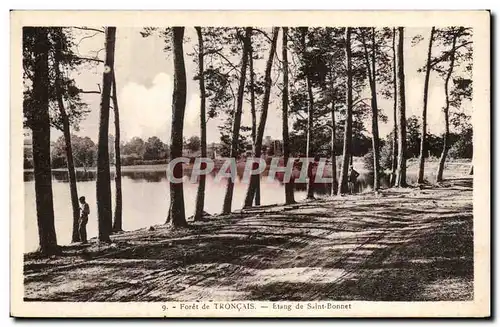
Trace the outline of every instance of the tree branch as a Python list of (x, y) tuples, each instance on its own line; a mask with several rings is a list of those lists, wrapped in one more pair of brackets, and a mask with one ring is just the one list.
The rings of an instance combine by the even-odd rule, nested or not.
[(82, 60), (91, 61), (102, 63), (104, 63), (104, 61), (100, 59), (96, 58), (82, 57), (77, 56), (73, 56), (73, 58)]
[(319, 125), (313, 128), (313, 130), (315, 130), (323, 128), (328, 128), (332, 131), (333, 131), (333, 127), (332, 125), (328, 123), (323, 123), (325, 124)]
[(226, 57), (220, 52), (222, 49), (222, 48), (220, 49), (216, 49), (208, 50), (208, 51), (204, 53), (204, 56), (208, 54), (216, 54), (218, 55), (226, 61), (232, 68), (232, 69), (230, 72), (233, 70), (236, 70), (238, 73), (238, 70), (236, 66)]
[(363, 102), (366, 100), (368, 100), (371, 98), (360, 98), (356, 100), (353, 102), (353, 107), (357, 105), (358, 103)]
[(203, 56), (205, 56), (211, 54), (217, 53), (219, 51), (223, 50), (223, 48), (218, 48), (220, 49), (213, 49), (205, 50), (207, 51), (203, 52)]
[(295, 112), (294, 113), (300, 117), (300, 118), (304, 120), (307, 119), (307, 118), (303, 116), (301, 112), (297, 111)]
[(88, 91), (80, 89), (79, 88), (79, 93), (86, 94), (101, 94), (101, 92), (99, 91)]
[(97, 32), (91, 35), (88, 35), (81, 38), (76, 45), (76, 47), (79, 47), (81, 43), (83, 40), (91, 38), (97, 35), (99, 33)]
[(225, 79), (228, 85), (232, 95), (233, 99), (233, 106), (235, 106), (236, 102), (236, 97), (235, 93), (231, 84), (231, 82), (227, 76), (227, 75), (222, 74), (219, 72), (214, 70), (213, 72), (224, 79)]
[(100, 52), (106, 49), (104, 48), (102, 48), (96, 51), (90, 51), (93, 52), (95, 53), (95, 58), (98, 58)]
[(81, 27), (72, 26), (72, 28), (80, 30), (91, 31), (99, 32), (104, 34), (105, 32), (104, 30), (96, 29), (95, 28)]
[(85, 91), (87, 90), (78, 89), (79, 93), (86, 94), (101, 94), (101, 89), (100, 84), (97, 84), (99, 91)]
[(460, 45), (455, 47), (455, 48), (445, 52), (443, 55), (437, 58), (434, 58), (433, 62), (430, 63), (431, 68), (440, 63), (446, 61), (448, 57), (453, 53), (451, 52), (455, 52), (462, 47), (466, 46), (473, 43), (471, 40)]
[(361, 103), (362, 104), (366, 106), (366, 107), (370, 107), (371, 106), (367, 104), (364, 100), (365, 99), (361, 99), (356, 105), (353, 105), (353, 107), (357, 106), (357, 104)]
[(260, 29), (256, 28), (253, 28), (251, 29), (260, 33), (266, 37), (269, 41), (270, 42), (272, 43), (272, 39), (269, 37), (267, 33)]

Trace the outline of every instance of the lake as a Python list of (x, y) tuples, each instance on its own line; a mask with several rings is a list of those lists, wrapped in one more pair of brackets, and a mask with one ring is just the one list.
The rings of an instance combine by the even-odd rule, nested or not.
[[(141, 167), (134, 167), (133, 171), (122, 171), (123, 217), (123, 230), (134, 230), (164, 223), (166, 219), (169, 205), (169, 186), (165, 171), (153, 171), (149, 168), (141, 172)], [(53, 171), (53, 188), (55, 223), (58, 245), (70, 245), (72, 228), (72, 211), (67, 171)], [(36, 219), (36, 211), (34, 173), (26, 170), (24, 174), (25, 196), (25, 251), (30, 252), (36, 250), (38, 246), (38, 233)], [(85, 196), (90, 206), (91, 212), (87, 229), (89, 238), (97, 236), (96, 175), (94, 171), (77, 171), (77, 187), (79, 196)], [(226, 187), (226, 181), (215, 183), (215, 173), (206, 177), (205, 211), (211, 214), (221, 213)], [(261, 205), (285, 203), (284, 184), (277, 180), (269, 183), (263, 173), (264, 180), (261, 186)], [(187, 217), (193, 215), (198, 184), (190, 182), (187, 175), (184, 187), (185, 208)], [(248, 185), (240, 180), (241, 173), (235, 182), (232, 206), (233, 211), (242, 208)], [(331, 184), (320, 184), (315, 187), (317, 197), (329, 196)], [(295, 200), (299, 201), (306, 198), (306, 184), (296, 184)], [(363, 173), (359, 179), (359, 191), (370, 186)], [(114, 203), (115, 185), (113, 179), (111, 183), (113, 207)]]

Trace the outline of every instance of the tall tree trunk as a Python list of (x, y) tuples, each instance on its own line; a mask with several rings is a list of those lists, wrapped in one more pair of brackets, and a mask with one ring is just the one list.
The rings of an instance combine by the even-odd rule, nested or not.
[[(261, 114), (257, 131), (254, 153), (254, 158), (260, 158), (262, 149), (262, 144), (269, 106), (270, 92), (272, 82), (271, 75), (272, 63), (275, 56), (279, 27), (273, 28), (272, 40), (268, 59), (266, 65), (264, 87), (264, 97), (262, 103)], [(251, 207), (257, 189), (260, 183), (260, 174), (258, 175), (252, 175), (247, 191), (244, 205), (247, 207)]]
[[(288, 27), (283, 27), (282, 30), (283, 34), (282, 41), (282, 49), (283, 71), (283, 82), (282, 105), (282, 129), (283, 149), (284, 165), (286, 166), (288, 162), (290, 155), (290, 145), (288, 125), (288, 104), (289, 98), (288, 58), (288, 53), (287, 49), (288, 45)], [(294, 195), (294, 191), (293, 176), (288, 183), (285, 183), (285, 204), (291, 204), (295, 203)]]
[(376, 29), (372, 28), (372, 43), (371, 64), (366, 41), (363, 34), (362, 40), (365, 56), (365, 61), (367, 69), (368, 74), (371, 93), (372, 121), (372, 140), (373, 164), (373, 190), (378, 192), (379, 186), (379, 173), (380, 169), (379, 148), (378, 116), (377, 94), (376, 87), (376, 57), (375, 30)]
[[(253, 48), (251, 39), (250, 38), (249, 53), (249, 59), (250, 81), (250, 88), (251, 108), (252, 124), (251, 129), (252, 127), (251, 134), (252, 138), (253, 152), (255, 153), (256, 140), (257, 132), (256, 107), (255, 100), (255, 85), (254, 76), (255, 78), (253, 63)], [(260, 206), (260, 183), (256, 184), (255, 199), (255, 205)]]
[[(200, 99), (200, 123), (201, 145), (201, 157), (206, 159), (207, 153), (207, 139), (206, 118), (206, 96), (205, 91), (204, 68), (204, 48), (203, 37), (201, 27), (195, 27), (198, 38), (198, 53), (199, 77)], [(203, 174), (199, 177), (199, 181), (197, 193), (195, 211), (194, 220), (196, 221), (201, 220), (203, 216), (205, 195), (206, 174)]]
[[(308, 113), (307, 124), (306, 157), (311, 158), (314, 152), (311, 145), (311, 140), (313, 128), (313, 115), (314, 101), (312, 89), (312, 85), (309, 64), (307, 56), (306, 39), (306, 35), (308, 31), (308, 27), (301, 27), (301, 40), (302, 52), (303, 60), (305, 68), (305, 75), (308, 98)], [(307, 199), (314, 199), (314, 181), (312, 176), (308, 176), (307, 191)], [(308, 173), (310, 170), (309, 163), (308, 161), (307, 165)]]
[(45, 254), (52, 254), (58, 252), (57, 240), (55, 231), (54, 220), (51, 167), (50, 154), (50, 129), (49, 106), (49, 92), (48, 88), (49, 82), (48, 51), (49, 53), (48, 29), (41, 27), (35, 27), (36, 43), (34, 47), (34, 54), (35, 63), (33, 85), (34, 110), (31, 125), (34, 168), (37, 217), (39, 240), (39, 251)]
[(443, 173), (447, 155), (449, 148), (449, 109), (450, 105), (449, 92), (449, 83), (454, 69), (456, 52), (455, 49), (458, 35), (456, 32), (453, 37), (452, 43), (450, 63), (450, 66), (446, 76), (445, 83), (445, 97), (446, 101), (444, 109), (444, 115), (445, 131), (443, 137), (443, 147), (439, 162), (438, 168), (436, 176), (436, 182), (443, 182)]
[(113, 69), (113, 104), (114, 114), (115, 136), (114, 149), (115, 147), (115, 186), (116, 190), (115, 195), (115, 206), (113, 226), (113, 231), (123, 231), (122, 220), (122, 195), (121, 164), (120, 141), (120, 125), (119, 110), (117, 92), (116, 79), (115, 74)]
[(429, 82), (431, 69), (432, 48), (435, 30), (435, 27), (432, 27), (430, 36), (427, 56), (426, 69), (424, 84), (423, 106), (422, 111), (421, 141), (420, 147), (419, 164), (418, 179), (417, 183), (422, 184), (424, 181), (425, 150), (426, 139), (427, 133), (427, 112), (428, 98)]
[(110, 234), (112, 230), (112, 210), (109, 157), (108, 139), (109, 125), (109, 114), (111, 94), (111, 90), (113, 79), (116, 27), (106, 27), (106, 41), (105, 48), (106, 52), (105, 65), (105, 69), (103, 74), (100, 110), (99, 138), (98, 142), (97, 163), (96, 197), (97, 201), (98, 217), (98, 233), (99, 241), (104, 242), (110, 242)]
[[(335, 96), (332, 96), (331, 111), (332, 126), (331, 137), (331, 150), (332, 172), (332, 178), (331, 195), (333, 196), (336, 192), (338, 185), (337, 177), (336, 156), (335, 149), (336, 139), (335, 130), (336, 132), (335, 113)], [(333, 85), (334, 83), (332, 81), (332, 88), (333, 90)]]
[(405, 98), (405, 85), (404, 62), (404, 27), (398, 27), (398, 47), (397, 51), (398, 65), (398, 133), (398, 162), (396, 176), (395, 186), (400, 187), (404, 187), (407, 185), (406, 180), (406, 121), (405, 113), (406, 109)]
[(372, 53), (372, 84), (373, 82), (372, 91), (372, 141), (373, 147), (374, 169), (374, 191), (378, 191), (379, 187), (380, 177), (379, 179), (380, 167), (380, 152), (379, 139), (378, 116), (378, 105), (377, 101), (376, 80), (376, 57), (375, 28), (372, 28), (372, 46), (373, 44)]
[(351, 38), (352, 28), (347, 27), (346, 30), (346, 38), (345, 36), (346, 44), (347, 78), (346, 91), (347, 95), (345, 127), (344, 129), (343, 156), (340, 179), (338, 194), (345, 194), (348, 190), (348, 169), (349, 163), (352, 139), (352, 122), (353, 100), (353, 90), (352, 67)]
[(70, 192), (72, 207), (73, 217), (72, 238), (72, 242), (76, 242), (80, 241), (78, 229), (79, 225), (79, 204), (77, 190), (76, 172), (75, 171), (71, 140), (70, 125), (69, 120), (64, 105), (62, 92), (60, 66), (61, 52), (60, 44), (57, 44), (54, 53), (55, 88), (58, 106), (62, 122), (64, 141), (65, 139), (65, 150), (69, 180)]
[(255, 97), (255, 79), (253, 63), (253, 47), (250, 40), (249, 52), (248, 57), (249, 55), (249, 59), (250, 83), (250, 93), (251, 113), (252, 121), (251, 130), (251, 134), (253, 145), (254, 147), (255, 145), (257, 130), (256, 110)]
[[(252, 27), (247, 27), (245, 30), (245, 34), (243, 42), (244, 43), (243, 50), (239, 83), (237, 98), (237, 102), (233, 118), (232, 140), (231, 143), (230, 157), (236, 160), (238, 156), (238, 143), (240, 130), (242, 109), (247, 65), (248, 65), (249, 43), (252, 31)], [(229, 214), (231, 211), (234, 186), (234, 181), (229, 177), (224, 200), (222, 214)]]
[[(174, 27), (172, 34), (174, 73), (174, 84), (172, 106), (171, 141), (171, 152), (170, 156), (171, 160), (182, 157), (184, 117), (186, 101), (186, 75), (183, 50), (183, 45), (184, 27)], [(169, 213), (170, 219), (169, 224), (173, 227), (187, 227), (185, 212), (183, 190), (183, 182), (177, 183), (170, 181), (170, 206)], [(173, 173), (174, 177), (179, 179), (183, 177), (183, 168), (182, 163), (178, 163), (173, 169)]]
[(390, 185), (393, 186), (395, 185), (395, 180), (397, 167), (398, 145), (398, 139), (397, 135), (398, 131), (398, 127), (397, 118), (398, 120), (397, 107), (398, 100), (397, 91), (397, 65), (396, 42), (396, 28), (393, 28), (392, 39), (393, 66), (393, 117), (394, 125), (393, 129), (392, 150), (392, 165), (391, 170)]

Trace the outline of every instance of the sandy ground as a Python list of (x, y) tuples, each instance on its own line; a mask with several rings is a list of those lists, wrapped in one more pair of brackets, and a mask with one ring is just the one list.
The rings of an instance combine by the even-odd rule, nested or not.
[(46, 301), (205, 301), (244, 300), (356, 300), (401, 301), (468, 300), (473, 299), (473, 259), (472, 178), (448, 180), (439, 187), (420, 189), (383, 190), (379, 195), (364, 194), (284, 206), (264, 207), (211, 218), (191, 225), (189, 229), (174, 230), (161, 226), (113, 235), (113, 244), (101, 246), (93, 240), (89, 246), (76, 245), (64, 247), (62, 256), (40, 259), (35, 253), (25, 254), (25, 300)]

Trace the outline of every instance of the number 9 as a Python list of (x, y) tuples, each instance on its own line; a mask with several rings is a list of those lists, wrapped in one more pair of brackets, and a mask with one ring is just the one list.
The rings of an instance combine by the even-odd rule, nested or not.
[(167, 308), (166, 305), (162, 305), (163, 312), (164, 310), (165, 312)]

